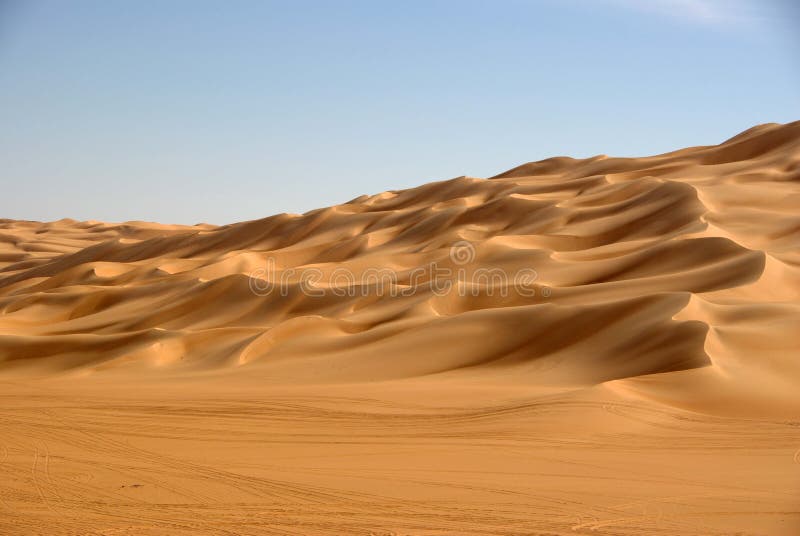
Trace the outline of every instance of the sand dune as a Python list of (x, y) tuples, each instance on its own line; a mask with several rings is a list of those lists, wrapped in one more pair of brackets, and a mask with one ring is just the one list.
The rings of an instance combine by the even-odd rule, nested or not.
[(800, 123), (760, 125), (719, 144), (640, 158), (555, 158), (523, 165), (489, 179), (465, 177), (370, 196), (300, 215), (285, 214), (220, 227), (62, 221), (46, 223), (0, 220), (0, 450), (0, 533), (17, 534), (797, 534), (800, 524)]

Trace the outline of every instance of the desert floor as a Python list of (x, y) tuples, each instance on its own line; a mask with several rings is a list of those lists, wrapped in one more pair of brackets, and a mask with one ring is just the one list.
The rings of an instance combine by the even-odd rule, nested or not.
[(793, 534), (800, 525), (798, 422), (710, 416), (649, 403), (607, 387), (537, 396), (500, 389), (413, 382), (306, 389), (250, 389), (231, 391), (210, 384), (162, 385), (48, 385), (3, 383), (0, 530), (3, 534), (713, 534)]

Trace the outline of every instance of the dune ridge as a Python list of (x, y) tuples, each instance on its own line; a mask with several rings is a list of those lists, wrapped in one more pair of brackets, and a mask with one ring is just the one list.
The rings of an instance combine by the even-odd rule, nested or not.
[(284, 214), (225, 226), (0, 220), (0, 448), (0, 531), (4, 534), (630, 534), (796, 534), (800, 526), (800, 421), (800, 123), (759, 125), (722, 143), (640, 158), (554, 158), (525, 164), (488, 179), (465, 177), (367, 196), (300, 215)]
[[(770, 399), (782, 394), (791, 403), (800, 368), (793, 357), (800, 343), (800, 243), (799, 239), (800, 123), (757, 126), (719, 145), (686, 149), (648, 158), (553, 158), (520, 166), (487, 180), (465, 177), (379, 194), (299, 215), (284, 214), (232, 225), (184, 227), (132, 222), (117, 225), (66, 220), (49, 223), (3, 221), (0, 273), (0, 365), (3, 370), (46, 375), (68, 371), (96, 372), (120, 369), (205, 371), (233, 367), (257, 368), (266, 380), (326, 382), (399, 379), (434, 374), (473, 375), (499, 382), (589, 384), (709, 366), (708, 380), (743, 397), (755, 373), (771, 384)], [(535, 270), (536, 282), (525, 294), (513, 291), (514, 281), (484, 280), (466, 292), (437, 293), (429, 275), (406, 282), (411, 269), (433, 263), (459, 268), (448, 255), (452, 245), (463, 241), (471, 248), (468, 268), (485, 267), (511, 274), (523, 268)], [(392, 286), (415, 286), (406, 296), (382, 287), (351, 292), (336, 287), (334, 270), (348, 270), (360, 286), (366, 269), (392, 270)], [(286, 295), (253, 293), (250, 282), (271, 261), (273, 284), (286, 273)], [(303, 269), (321, 274), (320, 297), (302, 291)], [(755, 342), (747, 335), (764, 327), (771, 335)]]

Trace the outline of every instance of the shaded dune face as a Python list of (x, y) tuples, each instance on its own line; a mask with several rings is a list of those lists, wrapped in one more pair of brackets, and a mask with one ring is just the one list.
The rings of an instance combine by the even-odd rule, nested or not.
[[(698, 147), (646, 158), (557, 158), (526, 164), (489, 179), (462, 177), (406, 190), (387, 192), (299, 215), (282, 215), (225, 226), (167, 226), (136, 222), (119, 225), (66, 220), (44, 223), (2, 220), (0, 232), (0, 371), (25, 374), (143, 372), (202, 373), (218, 369), (260, 375), (267, 381), (342, 382), (412, 378), (433, 375), (455, 379), (551, 386), (589, 385), (613, 381), (622, 389), (659, 397), (696, 383), (694, 403), (711, 404), (725, 395), (790, 403), (800, 372), (800, 123), (757, 126), (718, 146)], [(449, 291), (430, 267), (448, 270)], [(318, 281), (310, 291), (304, 279), (311, 272)], [(391, 277), (380, 282), (371, 277), (376, 270)], [(755, 388), (753, 382), (768, 382), (769, 389)], [(522, 283), (514, 277), (523, 272), (530, 276)]]

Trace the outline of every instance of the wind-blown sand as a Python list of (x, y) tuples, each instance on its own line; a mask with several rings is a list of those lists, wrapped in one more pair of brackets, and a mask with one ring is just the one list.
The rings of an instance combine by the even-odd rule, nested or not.
[(370, 196), (300, 215), (282, 215), (221, 227), (63, 221), (47, 223), (0, 220), (0, 534), (299, 534), (428, 535), (573, 534), (800, 534), (800, 123), (757, 126), (723, 143), (644, 158), (554, 158), (518, 167), (488, 180), (466, 177)]

